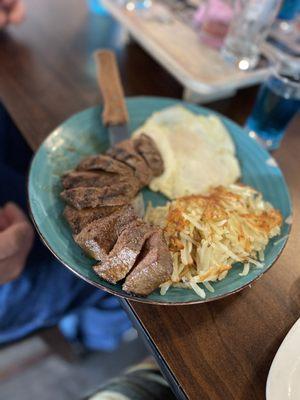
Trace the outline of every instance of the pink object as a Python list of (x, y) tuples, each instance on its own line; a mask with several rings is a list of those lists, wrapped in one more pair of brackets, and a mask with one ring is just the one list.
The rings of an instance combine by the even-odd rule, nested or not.
[(202, 3), (195, 14), (194, 21), (195, 25), (200, 27), (200, 39), (204, 42), (211, 46), (219, 48), (222, 44), (227, 33), (233, 14), (233, 8), (232, 1), (228, 0), (208, 0)]

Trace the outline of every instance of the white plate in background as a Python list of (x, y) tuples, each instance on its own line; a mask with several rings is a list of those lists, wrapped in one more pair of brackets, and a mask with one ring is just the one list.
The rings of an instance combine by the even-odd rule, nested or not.
[(271, 366), (267, 380), (266, 393), (266, 400), (300, 400), (300, 319), (299, 319), (293, 326), (285, 338), (276, 354)]

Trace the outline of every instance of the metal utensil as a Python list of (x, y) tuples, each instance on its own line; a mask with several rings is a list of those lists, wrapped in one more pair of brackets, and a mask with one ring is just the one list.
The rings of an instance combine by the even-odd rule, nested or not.
[(129, 138), (129, 132), (127, 124), (129, 120), (128, 114), (124, 97), (124, 93), (122, 85), (115, 55), (112, 51), (104, 49), (95, 52), (94, 56), (97, 68), (97, 76), (100, 89), (102, 94), (104, 106), (102, 116), (103, 123), (108, 129), (111, 146), (125, 139)]
[[(94, 56), (96, 63), (98, 81), (104, 104), (102, 116), (103, 124), (108, 128), (110, 143), (112, 146), (117, 143), (130, 137), (128, 126), (129, 119), (119, 72), (116, 58), (113, 52), (105, 49), (95, 52)], [(139, 216), (142, 217), (145, 211), (143, 197), (141, 193), (138, 193), (132, 203)]]

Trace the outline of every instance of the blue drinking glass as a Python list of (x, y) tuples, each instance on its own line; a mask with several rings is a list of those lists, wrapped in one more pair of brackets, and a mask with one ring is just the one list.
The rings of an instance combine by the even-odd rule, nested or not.
[(282, 75), (274, 71), (273, 73), (261, 87), (258, 94), (254, 107), (251, 114), (248, 118), (246, 123), (246, 127), (249, 131), (249, 135), (255, 138), (269, 150), (274, 150), (279, 147), (285, 131), (288, 124), (300, 108), (300, 83), (299, 79), (300, 75), (295, 75), (295, 77)]
[(284, 0), (282, 4), (282, 6), (279, 13), (278, 18), (282, 20), (293, 20), (297, 15), (300, 11), (300, 0)]

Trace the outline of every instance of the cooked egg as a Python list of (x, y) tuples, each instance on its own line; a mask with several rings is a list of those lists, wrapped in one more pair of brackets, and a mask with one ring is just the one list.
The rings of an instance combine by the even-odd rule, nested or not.
[(235, 182), (241, 175), (239, 164), (235, 154), (235, 146), (229, 134), (220, 119), (215, 115), (204, 116), (195, 114), (180, 106), (173, 106), (153, 114), (134, 134), (146, 133), (154, 140), (163, 158), (165, 170), (162, 175), (152, 180), (150, 187), (153, 191), (160, 191), (171, 199), (192, 194), (206, 194), (210, 188), (221, 185), (225, 186)]

